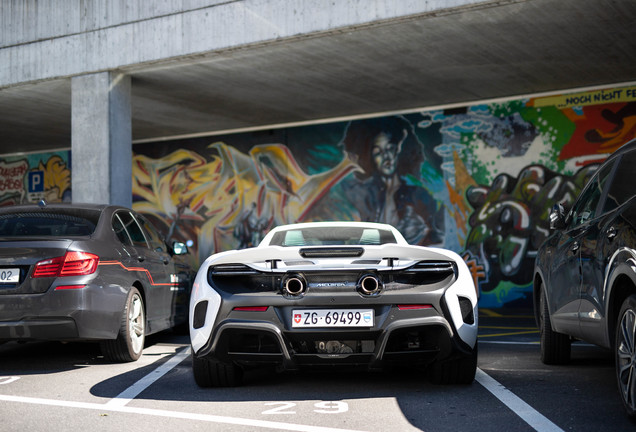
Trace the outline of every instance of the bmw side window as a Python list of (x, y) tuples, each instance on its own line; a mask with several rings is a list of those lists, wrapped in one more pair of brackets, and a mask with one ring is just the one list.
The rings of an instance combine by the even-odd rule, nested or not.
[(143, 228), (146, 233), (152, 249), (158, 251), (162, 252), (166, 252), (166, 247), (162, 237), (158, 232), (153, 225), (144, 218), (137, 215), (137, 218), (140, 224)]
[(129, 212), (122, 212), (118, 213), (125, 228), (131, 239), (134, 246), (148, 248), (148, 243), (147, 243), (143, 233), (137, 222)]
[(125, 229), (124, 225), (120, 218), (118, 214), (114, 214), (112, 222), (112, 227), (116, 235), (121, 242), (125, 245), (132, 246), (132, 243), (128, 234)]
[(624, 203), (636, 194), (633, 183), (636, 172), (636, 151), (632, 151), (622, 156), (618, 163), (614, 177), (610, 186), (606, 200), (603, 209), (604, 213), (612, 210)]

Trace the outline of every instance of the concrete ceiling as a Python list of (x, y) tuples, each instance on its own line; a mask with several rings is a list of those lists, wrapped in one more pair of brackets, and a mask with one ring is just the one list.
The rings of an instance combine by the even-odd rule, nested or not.
[[(168, 137), (370, 114), (539, 93), (636, 82), (636, 1), (618, 0), (529, 0), (464, 10), (460, 13), (432, 14), (249, 47), (126, 70), (132, 75), (133, 141), (160, 139)], [(70, 78), (0, 89), (0, 154), (71, 148), (71, 109)]]

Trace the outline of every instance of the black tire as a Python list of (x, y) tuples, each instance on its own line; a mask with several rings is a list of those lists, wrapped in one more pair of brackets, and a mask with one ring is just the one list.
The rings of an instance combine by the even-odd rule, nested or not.
[(636, 295), (630, 295), (623, 303), (619, 313), (616, 327), (615, 348), (614, 346), (617, 383), (622, 402), (629, 417), (636, 417)]
[(571, 351), (571, 341), (569, 336), (552, 330), (549, 311), (545, 297), (544, 290), (540, 287), (540, 317), (539, 323), (541, 356), (541, 360), (544, 364), (553, 365), (565, 364), (569, 362)]
[(194, 378), (198, 386), (203, 387), (234, 387), (242, 384), (243, 374), (242, 369), (233, 363), (226, 363), (204, 358), (198, 358), (194, 353), (192, 356), (192, 366)]
[(429, 368), (429, 380), (434, 384), (441, 384), (445, 385), (460, 384), (466, 385), (471, 384), (474, 380), (477, 368), (478, 352), (478, 346), (477, 342), (472, 352), (470, 355), (450, 360), (440, 361), (433, 363)]
[(146, 323), (145, 318), (145, 311), (142, 297), (140, 293), (136, 288), (132, 287), (129, 292), (122, 315), (120, 330), (116, 339), (110, 340), (102, 341), (100, 345), (103, 354), (108, 360), (118, 362), (129, 362), (138, 360), (142, 353), (144, 347)]

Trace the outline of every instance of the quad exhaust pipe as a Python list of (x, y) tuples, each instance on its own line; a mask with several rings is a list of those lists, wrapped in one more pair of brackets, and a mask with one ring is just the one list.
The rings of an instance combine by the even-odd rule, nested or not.
[(282, 290), (284, 294), (290, 296), (297, 297), (301, 295), (305, 292), (307, 288), (307, 284), (304, 278), (300, 275), (290, 275), (285, 277), (282, 283)]
[[(288, 297), (300, 297), (307, 291), (307, 283), (304, 277), (300, 274), (289, 274), (283, 278), (281, 285), (281, 289), (284, 295)], [(374, 274), (364, 274), (358, 279), (357, 288), (358, 292), (366, 296), (372, 296), (377, 294), (383, 289), (383, 284), (380, 278)]]
[(362, 276), (359, 280), (358, 285), (358, 289), (361, 294), (369, 296), (377, 294), (382, 288), (382, 283), (378, 276), (371, 274), (367, 274)]

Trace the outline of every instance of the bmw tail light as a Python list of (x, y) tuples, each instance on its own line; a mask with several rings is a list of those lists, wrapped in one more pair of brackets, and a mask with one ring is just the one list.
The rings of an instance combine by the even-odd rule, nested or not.
[(67, 252), (64, 256), (52, 258), (38, 262), (35, 267), (32, 278), (67, 276), (75, 276), (88, 275), (95, 272), (99, 261), (99, 256), (85, 252)]
[(48, 277), (56, 277), (59, 273), (59, 271), (64, 260), (64, 257), (55, 257), (55, 258), (44, 260), (39, 262), (35, 265), (35, 269), (32, 276), (33, 278)]
[(99, 261), (99, 257), (93, 254), (84, 252), (68, 252), (65, 256), (64, 263), (60, 272), (60, 276), (78, 276), (91, 274), (95, 272)]

